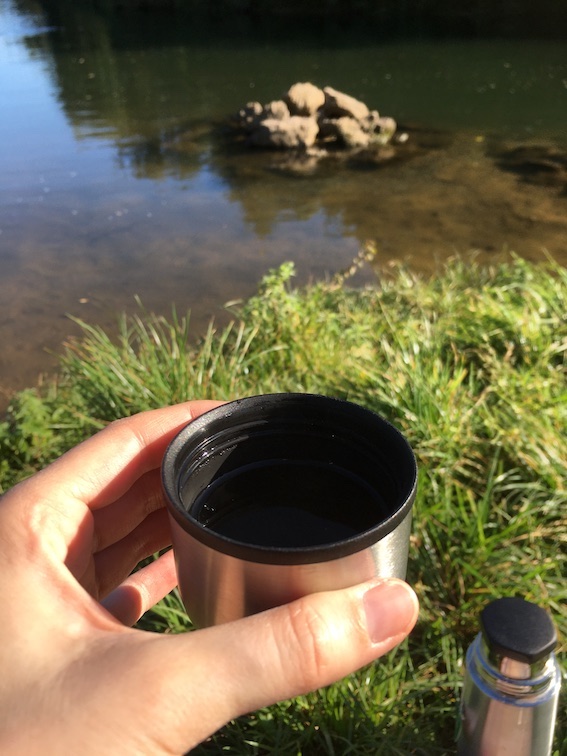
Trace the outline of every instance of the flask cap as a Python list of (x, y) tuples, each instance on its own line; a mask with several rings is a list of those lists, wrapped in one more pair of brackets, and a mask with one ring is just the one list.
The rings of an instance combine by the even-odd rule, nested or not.
[(549, 615), (543, 608), (519, 597), (505, 597), (492, 602), (483, 609), (480, 616), (480, 622), (483, 635), (491, 651), (499, 655), (532, 665), (548, 656), (555, 648), (557, 641), (556, 631)]

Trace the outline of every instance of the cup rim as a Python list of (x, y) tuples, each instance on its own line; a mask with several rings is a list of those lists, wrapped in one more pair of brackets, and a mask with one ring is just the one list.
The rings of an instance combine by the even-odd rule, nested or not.
[[(183, 427), (171, 441), (164, 454), (161, 471), (162, 482), (168, 513), (182, 530), (204, 545), (214, 550), (245, 561), (269, 564), (309, 564), (340, 559), (364, 550), (380, 541), (395, 530), (400, 523), (411, 513), (417, 490), (417, 463), (412, 449), (404, 435), (391, 423), (376, 413), (353, 402), (324, 395), (307, 393), (271, 393), (251, 396), (234, 400), (211, 409)], [(198, 450), (200, 439), (203, 443), (208, 439), (207, 430), (212, 424), (228, 418), (248, 417), (251, 412), (278, 409), (282, 412), (292, 407), (297, 408), (327, 410), (334, 416), (347, 415), (352, 423), (358, 418), (370, 423), (383, 433), (389, 434), (407, 456), (405, 462), (411, 472), (400, 496), (401, 502), (391, 514), (371, 528), (339, 541), (312, 546), (290, 547), (269, 547), (232, 539), (205, 526), (188, 511), (181, 498), (179, 484), (183, 453), (192, 442)], [(235, 429), (239, 429), (239, 423), (235, 423)]]

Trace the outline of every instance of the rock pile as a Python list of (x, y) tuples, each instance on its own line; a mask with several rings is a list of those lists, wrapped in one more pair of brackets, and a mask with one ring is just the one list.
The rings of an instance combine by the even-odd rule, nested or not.
[(309, 82), (294, 84), (282, 98), (263, 105), (258, 102), (250, 102), (235, 115), (236, 127), (245, 135), (247, 144), (254, 147), (325, 152), (338, 149), (363, 150), (373, 147), (383, 147), (392, 143), (403, 143), (408, 139), (407, 134), (399, 133), (394, 118), (381, 116), (376, 110), (370, 110), (366, 104), (349, 95), (329, 87), (321, 89)]

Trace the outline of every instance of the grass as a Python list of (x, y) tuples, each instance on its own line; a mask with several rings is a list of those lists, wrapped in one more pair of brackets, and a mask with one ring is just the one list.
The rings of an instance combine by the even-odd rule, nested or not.
[[(430, 279), (419, 278), (394, 265), (375, 287), (355, 290), (339, 278), (302, 289), (292, 287), (293, 267), (288, 263), (264, 278), (255, 297), (233, 306), (234, 322), (224, 329), (210, 328), (197, 344), (192, 343), (189, 316), (164, 318), (145, 313), (121, 320), (118, 339), (111, 339), (100, 328), (82, 322), (83, 339), (67, 344), (58, 379), (43, 389), (22, 391), (14, 400), (0, 432), (0, 485), (6, 487), (117, 417), (193, 397), (231, 398), (269, 391), (306, 391), (330, 394), (355, 401), (386, 416), (406, 434), (418, 457), (420, 474), (408, 578), (419, 594), (422, 614), (415, 632), (396, 652), (327, 689), (261, 711), (232, 723), (199, 748), (196, 753), (271, 754), (447, 754), (453, 752), (456, 707), (462, 680), (464, 651), (476, 633), (479, 610), (493, 597), (520, 594), (551, 611), (561, 639), (559, 654), (564, 670), (567, 624), (565, 574), (566, 533), (567, 411), (566, 359), (567, 341), (567, 272), (552, 262), (536, 265), (514, 258), (490, 268), (456, 258)], [(179, 632), (191, 627), (175, 592), (142, 619), (142, 627), (161, 632)], [(555, 754), (567, 754), (567, 719), (562, 704), (556, 729)]]

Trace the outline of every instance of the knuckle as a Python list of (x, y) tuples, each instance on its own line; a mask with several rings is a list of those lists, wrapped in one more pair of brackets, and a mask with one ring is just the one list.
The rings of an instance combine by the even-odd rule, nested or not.
[(333, 661), (333, 645), (332, 640), (336, 632), (329, 622), (328, 618), (323, 615), (312, 602), (301, 599), (287, 606), (288, 615), (287, 630), (289, 634), (287, 648), (282, 649), (284, 654), (292, 648), (294, 655), (297, 675), (301, 686), (306, 692), (322, 686), (327, 680)]

